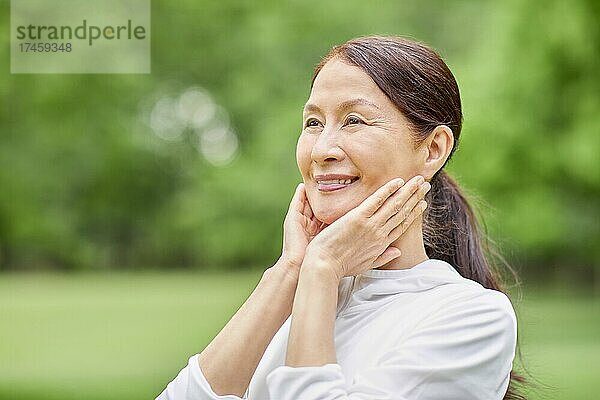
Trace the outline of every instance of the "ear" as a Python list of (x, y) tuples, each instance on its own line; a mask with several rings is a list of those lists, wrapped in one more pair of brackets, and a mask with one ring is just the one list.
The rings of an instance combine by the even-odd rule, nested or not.
[(430, 180), (437, 171), (443, 167), (453, 148), (454, 144), (454, 136), (452, 131), (447, 125), (438, 125), (430, 134), (428, 138), (422, 143), (422, 148), (424, 159), (421, 175), (427, 180)]

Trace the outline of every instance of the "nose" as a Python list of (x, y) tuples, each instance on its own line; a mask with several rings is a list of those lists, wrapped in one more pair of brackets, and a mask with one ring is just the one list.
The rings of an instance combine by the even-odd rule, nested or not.
[(312, 161), (322, 165), (328, 162), (336, 161), (340, 161), (345, 157), (345, 153), (339, 146), (339, 136), (335, 130), (324, 129), (319, 135), (314, 143), (311, 153), (311, 157)]

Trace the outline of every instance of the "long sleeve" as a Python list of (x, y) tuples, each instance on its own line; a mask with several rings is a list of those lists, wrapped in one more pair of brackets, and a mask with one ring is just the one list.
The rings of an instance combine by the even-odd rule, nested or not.
[(483, 400), (502, 399), (507, 388), (516, 344), (516, 321), (510, 300), (500, 292), (487, 291), (466, 301), (462, 299), (449, 300), (445, 305), (422, 321), (411, 334), (397, 342), (394, 347), (383, 353), (375, 367), (365, 368), (350, 379), (344, 376), (342, 368), (337, 364), (329, 364), (318, 367), (280, 367), (271, 372), (266, 379), (271, 399), (284, 400), (427, 400), (472, 399)]
[(198, 353), (189, 358), (188, 365), (180, 371), (178, 375), (173, 379), (155, 400), (240, 400), (239, 397), (232, 395), (219, 396), (212, 389), (202, 373), (198, 363)]

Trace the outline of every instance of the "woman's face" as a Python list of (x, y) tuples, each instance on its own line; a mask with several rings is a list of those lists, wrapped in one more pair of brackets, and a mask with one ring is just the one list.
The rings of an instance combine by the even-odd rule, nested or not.
[(424, 161), (423, 152), (413, 149), (408, 122), (403, 115), (363, 70), (335, 58), (325, 64), (317, 76), (303, 114), (303, 129), (297, 144), (297, 162), (304, 181), (309, 202), (316, 217), (321, 221), (330, 224), (358, 205), (380, 187), (393, 178), (400, 177), (406, 181), (419, 173)]

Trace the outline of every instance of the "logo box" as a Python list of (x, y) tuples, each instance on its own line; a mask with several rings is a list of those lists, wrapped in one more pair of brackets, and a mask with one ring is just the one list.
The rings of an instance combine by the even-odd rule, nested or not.
[(11, 0), (11, 73), (151, 73), (150, 45), (151, 41), (151, 5), (149, 0)]

